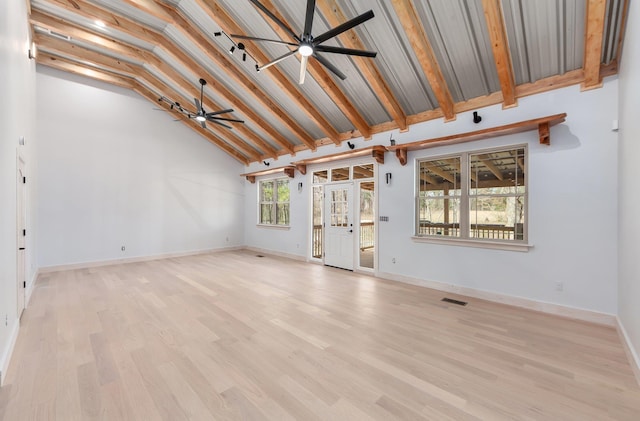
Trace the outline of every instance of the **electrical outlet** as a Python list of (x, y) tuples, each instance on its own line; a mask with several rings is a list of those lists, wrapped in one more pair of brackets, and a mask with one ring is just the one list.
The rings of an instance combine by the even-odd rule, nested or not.
[(563, 282), (556, 282), (555, 285), (555, 290), (558, 291), (563, 291), (564, 287)]
[(396, 257), (392, 258), (392, 263), (395, 264), (396, 262), (396, 258), (394, 258)]

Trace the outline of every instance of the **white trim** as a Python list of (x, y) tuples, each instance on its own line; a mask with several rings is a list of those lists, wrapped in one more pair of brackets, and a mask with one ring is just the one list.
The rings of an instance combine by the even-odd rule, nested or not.
[(28, 306), (33, 292), (34, 291), (36, 282), (40, 273), (40, 269), (38, 268), (33, 275), (31, 281), (27, 283), (26, 293), (25, 308), (25, 310)]
[(411, 239), (415, 242), (430, 243), (453, 246), (462, 246), (480, 248), (513, 251), (524, 252), (528, 252), (530, 248), (534, 248), (532, 244), (516, 242), (508, 242), (473, 239), (469, 239), (448, 237), (420, 236), (412, 236)]
[(39, 274), (49, 273), (69, 270), (84, 269), (88, 268), (112, 265), (150, 261), (177, 257), (181, 257), (204, 254), (221, 252), (239, 250), (243, 249), (242, 245), (237, 247), (226, 247), (222, 248), (198, 250), (183, 252), (167, 253), (155, 255), (116, 259), (111, 259), (98, 261), (84, 262), (62, 265), (43, 267), (39, 268)]
[(640, 384), (640, 358), (638, 354), (633, 346), (631, 341), (623, 324), (619, 317), (615, 317), (617, 322), (616, 327), (622, 342), (631, 367), (636, 379), (639, 386)]
[(6, 375), (15, 346), (19, 331), (19, 320), (17, 320), (9, 337), (8, 344), (3, 353), (0, 357), (0, 387), (4, 385)]
[(266, 254), (274, 256), (288, 258), (293, 260), (305, 262), (309, 262), (305, 256), (292, 254), (283, 252), (280, 252), (269, 249), (258, 248), (258, 247), (247, 246), (242, 249), (262, 254)]
[(273, 229), (286, 230), (290, 230), (290, 225), (285, 225), (267, 224), (256, 224), (256, 227), (261, 228)]
[(378, 277), (389, 280), (401, 282), (447, 292), (504, 304), (550, 314), (594, 323), (614, 327), (616, 326), (616, 316), (612, 314), (603, 313), (551, 303), (537, 301), (521, 297), (513, 296), (454, 285), (436, 281), (430, 281), (399, 275), (388, 273), (378, 273)]

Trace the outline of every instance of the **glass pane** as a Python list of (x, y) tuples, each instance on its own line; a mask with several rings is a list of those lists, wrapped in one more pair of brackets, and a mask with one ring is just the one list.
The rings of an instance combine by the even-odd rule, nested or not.
[(460, 237), (459, 221), (460, 211), (460, 199), (456, 198), (420, 198), (419, 203), (419, 220), (418, 235), (430, 235)]
[[(360, 231), (359, 240), (360, 266), (373, 269), (374, 265), (375, 235), (374, 193), (374, 182), (362, 182), (360, 185)], [(355, 166), (354, 168), (354, 176), (355, 174)]]
[(263, 224), (272, 224), (275, 222), (273, 216), (273, 206), (270, 204), (262, 204), (261, 206), (260, 219), (260, 223)]
[(524, 171), (525, 155), (525, 148), (517, 148), (517, 149), (470, 155), (470, 175), (471, 179), (470, 188), (470, 194), (474, 195), (495, 194), (514, 194), (518, 193), (523, 194), (525, 191), (525, 175)]
[(349, 180), (350, 176), (349, 172), (350, 168), (348, 167), (344, 167), (346, 168), (336, 168), (331, 170), (331, 181), (335, 182), (336, 181), (342, 181)]
[(420, 197), (433, 197), (454, 196), (458, 197), (461, 195), (460, 186), (460, 157), (452, 157), (454, 158), (441, 159), (419, 162), (419, 185)]
[(312, 239), (312, 257), (317, 258), (322, 258), (323, 242), (323, 229), (322, 225), (323, 217), (322, 213), (323, 203), (323, 186), (317, 186), (313, 188), (313, 216)]
[(525, 235), (523, 231), (525, 219), (524, 211), (525, 207), (525, 200), (524, 196), (481, 196), (470, 199), (470, 238), (476, 238), (510, 240), (523, 240)]
[(260, 185), (261, 187), (261, 202), (269, 202), (273, 201), (273, 180), (269, 180), (271, 181), (262, 181)]
[(286, 203), (282, 204), (278, 203), (276, 206), (277, 218), (277, 225), (289, 225), (289, 203)]
[(277, 202), (289, 202), (290, 198), (289, 184), (289, 180), (285, 179), (280, 179), (282, 180), (277, 180)]
[(317, 171), (313, 173), (313, 183), (326, 183), (328, 179), (328, 170), (324, 170), (322, 171)]
[(330, 221), (331, 226), (348, 226), (348, 212), (347, 193), (347, 189), (340, 189), (338, 190), (333, 190), (331, 193), (331, 199), (330, 208), (331, 212)]
[(353, 169), (353, 178), (355, 179), (372, 178), (374, 177), (374, 168), (373, 164), (365, 164), (367, 165), (354, 166)]

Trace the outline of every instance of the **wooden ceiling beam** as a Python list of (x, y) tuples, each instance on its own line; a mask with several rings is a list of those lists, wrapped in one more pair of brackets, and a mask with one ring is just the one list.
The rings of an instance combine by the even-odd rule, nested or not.
[(426, 168), (431, 172), (452, 183), (456, 182), (455, 181), (455, 177), (450, 173), (446, 171), (431, 163), (425, 163)]
[[(84, 62), (89, 61), (88, 65), (92, 64), (123, 75), (134, 78), (152, 79), (157, 81), (154, 85), (158, 86), (160, 82), (142, 66), (135, 64), (126, 63), (99, 52), (93, 51), (88, 49), (57, 38), (44, 36), (39, 33), (36, 37), (36, 42), (41, 50), (60, 56), (72, 58), (77, 62)], [(242, 139), (234, 133), (211, 123), (208, 127), (220, 136), (239, 148), (247, 156), (256, 161), (261, 160), (262, 156)], [(173, 82), (182, 89), (193, 95), (198, 96), (199, 92), (191, 83), (175, 72)], [(214, 107), (208, 109), (222, 109), (217, 104), (213, 103), (203, 104), (208, 107)], [(243, 126), (237, 126), (233, 128), (243, 128)], [(169, 80), (173, 78), (165, 76)], [(195, 109), (194, 105), (190, 108)]]
[(584, 73), (584, 82), (582, 86), (583, 90), (598, 88), (602, 86), (602, 76), (600, 72), (601, 66), (602, 47), (604, 32), (604, 23), (606, 11), (606, 0), (587, 0), (587, 7), (585, 37), (585, 44), (583, 65)]
[[(352, 58), (378, 98), (402, 133), (408, 130), (407, 117), (402, 107), (376, 65), (373, 59), (354, 56)], [(325, 17), (330, 27), (335, 27), (348, 20), (343, 11), (335, 0), (318, 0), (316, 3), (323, 16)], [(362, 50), (367, 50), (367, 48), (358, 36), (356, 32), (352, 30), (339, 36), (340, 41), (347, 48)]]
[(112, 51), (119, 56), (135, 61), (139, 61), (142, 50), (111, 38), (107, 38), (104, 33), (98, 33), (98, 31), (93, 31), (87, 28), (83, 28), (67, 20), (51, 15), (44, 11), (33, 9), (30, 19), (32, 24), (45, 29), (66, 35), (74, 39), (79, 40), (92, 45)]
[(445, 121), (452, 121), (456, 119), (453, 98), (447, 84), (441, 69), (437, 61), (432, 47), (427, 37), (412, 0), (390, 0), (404, 29), (410, 43), (419, 61), (425, 75), (435, 95), (444, 116)]
[[(338, 85), (334, 81), (333, 77), (320, 63), (315, 60), (309, 60), (307, 69), (316, 81), (354, 126), (366, 139), (370, 139), (371, 135), (371, 128), (356, 108)], [(278, 35), (280, 39), (292, 41), (289, 36), (283, 29), (270, 19), (265, 19), (269, 25)], [(288, 21), (284, 17), (277, 9), (271, 0), (262, 0), (262, 4), (274, 14), (279, 19), (284, 22)], [(272, 60), (262, 53), (262, 49), (254, 43), (251, 43), (254, 47), (256, 51), (260, 52), (260, 59), (263, 63), (267, 63)], [(328, 135), (335, 144), (339, 145), (341, 141), (337, 132)], [(294, 87), (295, 85), (285, 76), (288, 84)], [(271, 72), (276, 69), (272, 68), (268, 70)], [(231, 32), (242, 34), (245, 32)], [(299, 55), (294, 56), (299, 60)]]
[(508, 108), (517, 106), (517, 100), (515, 92), (515, 78), (514, 73), (504, 19), (500, 2), (500, 0), (482, 0), (482, 3), (490, 39), (495, 63), (503, 97), (503, 108)]
[[(101, 19), (108, 26), (157, 46), (172, 54), (188, 68), (198, 69), (202, 67), (190, 58), (174, 45), (172, 41), (162, 34), (142, 26), (131, 20), (95, 5), (88, 3), (84, 0), (49, 0), (70, 12), (79, 14), (89, 19)], [(293, 145), (269, 124), (242, 101), (241, 101), (224, 86), (212, 80), (208, 83), (243, 113), (271, 136), (274, 141), (286, 149), (290, 154), (294, 154)], [(278, 118), (278, 107), (269, 110)], [(238, 74), (237, 70), (231, 73)], [(184, 59), (189, 59), (185, 64)]]
[[(86, 52), (81, 52), (82, 56), (75, 55), (81, 51), (75, 46), (60, 40), (51, 39), (52, 43), (42, 43), (45, 52), (55, 57), (66, 59), (69, 63), (73, 63), (91, 68), (97, 66), (96, 70), (118, 74), (123, 71), (127, 72), (126, 77), (136, 78), (145, 77), (153, 81), (149, 85), (161, 86), (164, 91), (169, 92), (171, 88), (146, 71), (138, 72), (133, 68), (124, 68), (121, 66), (110, 67), (113, 63), (115, 59), (95, 53), (99, 57), (91, 57), (94, 63), (86, 63)], [(231, 137), (233, 142), (226, 141), (244, 152), (243, 154), (250, 157), (256, 161), (260, 158), (259, 154), (254, 150), (245, 145), (243, 141), (232, 133), (228, 132), (222, 132), (223, 129), (218, 129), (216, 126), (214, 131), (222, 140), (226, 137)], [(202, 127), (194, 120), (188, 119), (191, 127), (197, 126), (196, 130), (212, 141), (212, 134), (208, 134), (203, 130), (197, 130)], [(159, 104), (168, 109), (168, 104), (164, 103), (157, 103), (158, 95), (154, 95), (154, 103), (158, 106)], [(133, 89), (141, 82), (134, 80), (132, 87), (129, 89)], [(174, 112), (173, 115), (177, 118), (184, 115)], [(207, 126), (210, 130), (213, 128)], [(214, 143), (218, 144), (216, 139)]]
[[(300, 139), (308, 148), (314, 151), (316, 150), (315, 139), (312, 138), (303, 127), (296, 122), (284, 109), (260, 89), (249, 77), (245, 75), (244, 70), (238, 66), (230, 59), (228, 55), (220, 51), (220, 47), (205, 37), (198, 31), (193, 31), (192, 26), (189, 21), (182, 11), (171, 6), (161, 3), (162, 5), (174, 21), (174, 27), (182, 32), (183, 35), (200, 48), (206, 56), (223, 70), (229, 78), (229, 81), (233, 81), (243, 88), (248, 93), (275, 116), (278, 120)], [(234, 96), (229, 90), (225, 88), (227, 98), (231, 101), (232, 96), (235, 100), (234, 104), (241, 101)], [(179, 50), (172, 45), (170, 46), (164, 46), (171, 49), (176, 56)]]
[(502, 181), (504, 179), (503, 175), (501, 171), (493, 162), (491, 158), (488, 154), (484, 154), (479, 156), (480, 161), (482, 162), (497, 179)]
[(63, 57), (56, 56), (43, 51), (38, 53), (36, 59), (37, 63), (43, 65), (67, 72), (82, 76), (87, 77), (124, 88), (129, 89), (133, 89), (135, 85), (135, 80), (98, 69), (76, 63)]
[[(215, 145), (240, 162), (246, 166), (249, 164), (249, 160), (236, 149), (225, 142), (219, 139), (206, 129), (202, 128), (199, 124), (194, 125), (193, 120), (182, 114), (174, 114), (175, 116), (191, 129), (197, 132), (211, 143)], [(150, 101), (158, 104), (157, 100), (158, 96), (157, 93), (150, 90), (141, 83), (137, 82), (133, 90)], [(163, 107), (168, 107), (168, 104), (164, 103)]]
[[(333, 143), (338, 144), (342, 143), (337, 132), (332, 125), (303, 94), (279, 68), (275, 67), (265, 71), (279, 87), (282, 91), (290, 97), (294, 103), (299, 104), (300, 107), (315, 124), (323, 130)], [(244, 34), (245, 32), (231, 17), (225, 9), (215, 0), (195, 0), (198, 5), (205, 11), (212, 20), (216, 22), (225, 33), (230, 34)], [(248, 40), (242, 40), (246, 46), (251, 47), (251, 54), (259, 61), (266, 64), (270, 60), (255, 43)]]

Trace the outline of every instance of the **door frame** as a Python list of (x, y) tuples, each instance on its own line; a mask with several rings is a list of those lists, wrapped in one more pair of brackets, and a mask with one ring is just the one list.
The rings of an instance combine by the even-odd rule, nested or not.
[(357, 267), (356, 262), (356, 251), (358, 241), (356, 241), (357, 231), (355, 203), (355, 195), (354, 191), (355, 184), (352, 179), (348, 181), (326, 184), (323, 193), (323, 215), (327, 215), (326, 211), (331, 202), (327, 195), (327, 191), (340, 190), (347, 189), (351, 191), (347, 196), (347, 225), (335, 228), (348, 233), (351, 240), (350, 245), (351, 258), (349, 263), (344, 262), (344, 266), (327, 264), (327, 252), (328, 238), (327, 231), (331, 226), (327, 226), (328, 220), (323, 217), (323, 265), (332, 266), (347, 270), (353, 271)]
[(26, 232), (27, 220), (27, 201), (26, 176), (26, 161), (23, 155), (17, 149), (16, 158), (16, 292), (16, 298), (17, 318), (20, 319), (25, 308), (27, 299), (26, 288), (27, 258), (26, 248), (27, 244)]
[[(307, 243), (307, 261), (324, 264), (325, 228), (325, 205), (324, 200), (325, 186), (329, 185), (349, 182), (353, 183), (352, 199), (354, 208), (354, 234), (358, 239), (353, 241), (354, 245), (354, 258), (353, 271), (374, 274), (376, 274), (378, 269), (379, 237), (379, 228), (378, 217), (379, 211), (380, 165), (374, 160), (370, 158), (365, 159), (359, 158), (341, 161), (336, 161), (329, 164), (309, 166), (306, 175), (309, 188), (308, 200), (309, 206), (307, 227), (309, 235)], [(374, 212), (376, 219), (374, 226), (374, 239), (375, 243), (374, 256), (374, 268), (360, 267), (359, 248), (360, 222), (360, 201), (359, 195), (360, 183), (364, 181), (374, 181)], [(322, 216), (322, 258), (313, 257), (314, 197), (314, 187), (322, 186), (323, 196), (323, 200), (321, 208)], [(329, 178), (326, 182), (320, 183), (313, 183), (313, 177), (314, 173), (327, 170), (327, 176), (332, 169), (348, 167), (350, 168), (350, 179), (346, 180), (331, 182)], [(374, 178), (353, 179), (353, 166), (372, 164), (374, 169)]]

